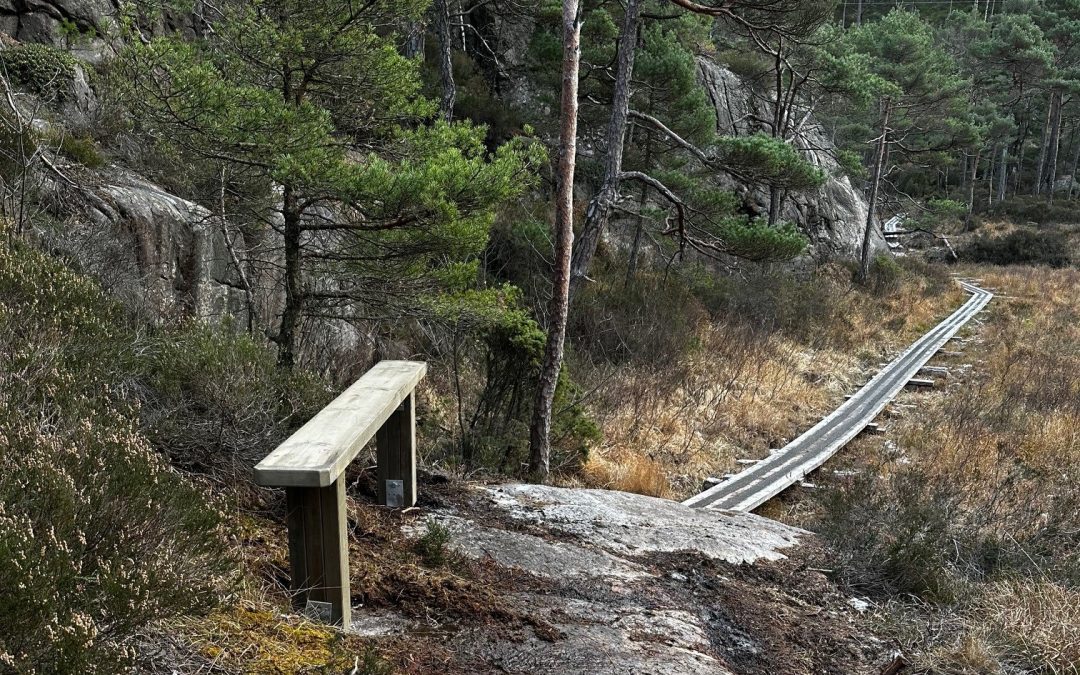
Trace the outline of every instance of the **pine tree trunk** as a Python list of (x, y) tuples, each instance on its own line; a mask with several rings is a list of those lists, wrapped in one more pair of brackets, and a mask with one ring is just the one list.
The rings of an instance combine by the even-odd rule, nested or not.
[(1070, 169), (1070, 179), (1068, 195), (1068, 200), (1072, 199), (1077, 178), (1078, 165), (1080, 165), (1080, 134), (1075, 134), (1077, 137), (1074, 143), (1073, 152)]
[(970, 179), (968, 183), (967, 206), (964, 225), (966, 230), (970, 225), (972, 219), (974, 207), (975, 190), (977, 183), (977, 173), (981, 157), (981, 148), (979, 148), (972, 157)]
[(603, 181), (599, 190), (589, 202), (577, 245), (573, 252), (570, 287), (571, 298), (575, 295), (586, 278), (601, 237), (607, 225), (612, 207), (618, 198), (619, 178), (622, 171), (622, 162), (627, 125), (640, 10), (642, 0), (628, 0), (619, 39), (613, 98), (606, 136), (607, 150), (605, 161)]
[(1057, 170), (1062, 124), (1062, 92), (1056, 90), (1051, 97), (1051, 136), (1048, 148), (1047, 159), (1047, 181), (1046, 185), (1048, 202), (1052, 204), (1057, 176)]
[(453, 77), (452, 58), (452, 35), (450, 17), (449, 0), (434, 0), (432, 7), (439, 51), (438, 62), (441, 91), (440, 112), (444, 119), (450, 121), (453, 116), (454, 105), (456, 98), (456, 84)]
[(406, 39), (403, 51), (406, 58), (423, 60), (424, 55), (425, 39), (425, 27), (423, 21), (409, 21), (405, 27)]
[(1039, 195), (1042, 191), (1047, 152), (1050, 138), (1050, 125), (1052, 113), (1052, 104), (1047, 111), (1047, 117), (1040, 142), (1040, 150), (1036, 172), (1036, 178), (1033, 195)]
[(1016, 145), (1016, 172), (1013, 191), (1014, 197), (1020, 194), (1023, 171), (1024, 157), (1024, 150), (1029, 129), (1029, 122), (1025, 115), (1021, 128), (1021, 133)]
[(1005, 200), (1007, 179), (1008, 159), (1008, 145), (1003, 143), (1000, 149), (998, 173), (997, 176), (997, 188), (996, 201), (999, 203)]
[(301, 277), (300, 253), (302, 229), (298, 199), (291, 185), (284, 185), (283, 190), (283, 208), (284, 232), (283, 239), (285, 266), (284, 274), (285, 296), (285, 303), (276, 340), (279, 348), (278, 361), (280, 366), (286, 369), (292, 369), (296, 361), (296, 345), (303, 308), (303, 295)]
[(562, 16), (563, 28), (563, 55), (559, 155), (555, 212), (555, 249), (552, 294), (548, 309), (547, 337), (530, 430), (530, 472), (536, 480), (545, 481), (550, 471), (550, 432), (554, 398), (562, 364), (569, 303), (570, 267), (573, 242), (573, 198), (578, 108), (578, 81), (580, 58), (581, 15), (578, 0), (563, 0)]
[(773, 227), (778, 223), (781, 211), (783, 199), (781, 188), (774, 186), (770, 186), (770, 194), (769, 209), (768, 224)]
[[(629, 285), (635, 277), (638, 264), (640, 246), (644, 225), (644, 218), (641, 213), (645, 206), (647, 197), (648, 185), (642, 184), (640, 188), (638, 213), (635, 218), (635, 230), (627, 265), (625, 284)], [(648, 150), (646, 150), (646, 157), (648, 157)]]
[(997, 167), (998, 154), (997, 149), (997, 145), (994, 145), (989, 155), (990, 163), (984, 173), (984, 178), (986, 181), (987, 196), (988, 200), (987, 204), (988, 208), (993, 206), (995, 194), (995, 179)]
[(892, 106), (892, 102), (887, 100), (884, 106), (881, 133), (875, 153), (875, 158), (868, 198), (868, 210), (861, 251), (859, 278), (859, 282), (864, 282), (869, 278), (871, 239), (879, 190), (884, 168), (888, 131), (888, 127)]

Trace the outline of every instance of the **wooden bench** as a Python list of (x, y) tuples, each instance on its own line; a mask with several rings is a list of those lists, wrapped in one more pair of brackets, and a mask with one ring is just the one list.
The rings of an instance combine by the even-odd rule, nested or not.
[(348, 627), (351, 622), (348, 551), (348, 526), (345, 507), (345, 469), (374, 436), (377, 444), (377, 484), (379, 504), (398, 507), (416, 504), (415, 402), (413, 391), (426, 372), (425, 362), (381, 361), (254, 467), (257, 484), (286, 488), (288, 541), (294, 606), (323, 620)]

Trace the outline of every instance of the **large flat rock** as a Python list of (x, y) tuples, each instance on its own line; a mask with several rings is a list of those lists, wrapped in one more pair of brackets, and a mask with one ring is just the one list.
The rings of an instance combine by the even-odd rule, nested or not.
[[(514, 611), (550, 627), (558, 636), (527, 629), (511, 640), (488, 627), (463, 630), (450, 637), (450, 649), (473, 660), (478, 672), (539, 673), (730, 674), (733, 643), (743, 635), (710, 606), (714, 600), (696, 595), (691, 577), (709, 573), (698, 570), (700, 560), (706, 565), (740, 564), (785, 558), (781, 551), (796, 544), (807, 532), (755, 516), (692, 509), (676, 502), (614, 491), (513, 484), (468, 487), (463, 497), (433, 510), (403, 527), (405, 536), (420, 538), (434, 522), (449, 531), (448, 546), (458, 554), (506, 569), (519, 584), (500, 596)], [(683, 573), (669, 568), (671, 557), (688, 561)], [(751, 639), (745, 639), (751, 651), (760, 649)]]
[(526, 484), (514, 484), (484, 488), (491, 500), (513, 518), (532, 522), (574, 536), (606, 551), (621, 556), (658, 552), (697, 551), (711, 558), (734, 563), (752, 562), (758, 559), (773, 560), (783, 558), (782, 549), (795, 545), (806, 531), (750, 514), (720, 513), (687, 507), (677, 502), (623, 492), (589, 489), (575, 489)]

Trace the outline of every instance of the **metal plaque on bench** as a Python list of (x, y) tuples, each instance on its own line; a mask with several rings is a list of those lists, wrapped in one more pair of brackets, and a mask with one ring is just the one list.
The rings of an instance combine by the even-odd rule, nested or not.
[(385, 480), (386, 506), (393, 507), (400, 507), (404, 505), (404, 480)]

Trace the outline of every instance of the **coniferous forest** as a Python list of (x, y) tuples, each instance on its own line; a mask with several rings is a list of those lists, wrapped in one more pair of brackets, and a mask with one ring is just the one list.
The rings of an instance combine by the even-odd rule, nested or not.
[[(1080, 139), (1080, 0), (1022, 0), (48, 0), (0, 5), (0, 673), (1072, 673), (1080, 671)], [(352, 625), (330, 625), (298, 599), (296, 490), (257, 484), (252, 468), (381, 361), (424, 361), (427, 373), (380, 417), (415, 409), (415, 442), (418, 464), (417, 502), (388, 507), (374, 426), (340, 472), (344, 558)], [(748, 513), (685, 507), (679, 503), (771, 457), (832, 412), (970, 298), (960, 279), (996, 294), (882, 409), (870, 426)]]

